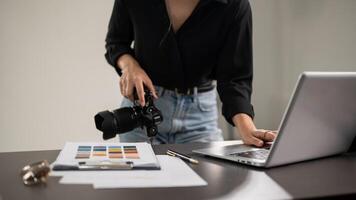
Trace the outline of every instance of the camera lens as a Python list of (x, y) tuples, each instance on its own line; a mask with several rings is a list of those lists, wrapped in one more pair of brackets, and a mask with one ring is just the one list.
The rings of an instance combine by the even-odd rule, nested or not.
[(137, 108), (135, 107), (125, 107), (123, 108), (117, 109), (113, 111), (115, 117), (117, 121), (117, 129), (119, 133), (124, 133), (133, 130), (133, 129), (138, 127), (142, 124), (140, 124), (139, 116), (135, 109)]
[(95, 117), (95, 123), (97, 129), (103, 132), (103, 138), (106, 140), (114, 137), (118, 134), (125, 133), (130, 131), (138, 127), (146, 128), (147, 136), (151, 137), (155, 136), (158, 132), (157, 125), (164, 121), (160, 110), (157, 109), (154, 105), (153, 97), (149, 90), (145, 88), (145, 95), (146, 105), (142, 106), (137, 102), (137, 94), (138, 93), (134, 92), (135, 97), (135, 101), (133, 103), (133, 107), (125, 107), (117, 109), (111, 112), (109, 111), (103, 111), (98, 113)]
[(130, 107), (127, 107), (123, 108), (117, 109), (112, 112), (108, 111), (104, 111), (100, 112), (95, 116), (95, 120), (96, 128), (101, 131), (103, 132), (103, 139), (109, 139), (115, 137), (116, 134), (124, 133), (130, 131), (139, 126), (140, 126), (140, 120), (138, 120), (138, 115), (134, 108)]

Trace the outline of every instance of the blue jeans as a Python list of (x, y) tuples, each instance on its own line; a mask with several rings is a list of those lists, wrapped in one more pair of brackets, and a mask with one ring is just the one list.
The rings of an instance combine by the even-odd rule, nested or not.
[[(154, 103), (157, 108), (162, 111), (163, 118), (163, 122), (158, 125), (158, 134), (153, 139), (153, 144), (187, 143), (194, 142), (201, 142), (222, 141), (223, 139), (221, 131), (218, 127), (217, 120), (218, 115), (216, 101), (216, 94), (215, 89), (207, 92), (199, 93), (195, 92), (191, 95), (184, 95), (178, 94), (173, 91), (164, 89), (164, 88), (156, 86), (157, 93), (159, 98)], [(137, 128), (132, 131), (119, 135), (120, 142), (149, 142), (149, 138), (147, 137), (145, 129)], [(125, 97), (122, 102), (121, 107), (133, 106), (132, 102)]]

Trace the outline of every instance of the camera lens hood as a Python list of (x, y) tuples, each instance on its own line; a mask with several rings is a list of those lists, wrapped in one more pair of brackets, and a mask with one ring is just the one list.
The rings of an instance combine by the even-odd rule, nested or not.
[(109, 139), (115, 137), (117, 128), (116, 120), (114, 116), (113, 117), (113, 113), (107, 110), (105, 111), (100, 112), (96, 115), (95, 116), (95, 120), (96, 128), (101, 131), (103, 132), (103, 139)]

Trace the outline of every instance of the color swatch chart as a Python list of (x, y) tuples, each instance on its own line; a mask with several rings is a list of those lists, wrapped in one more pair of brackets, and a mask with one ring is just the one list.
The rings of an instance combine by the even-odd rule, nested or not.
[(77, 151), (75, 158), (76, 159), (81, 159), (100, 158), (121, 159), (140, 159), (140, 157), (136, 146), (78, 146)]

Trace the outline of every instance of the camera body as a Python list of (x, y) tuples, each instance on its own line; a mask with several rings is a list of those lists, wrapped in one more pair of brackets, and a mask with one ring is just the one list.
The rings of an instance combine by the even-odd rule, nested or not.
[(97, 129), (103, 132), (103, 139), (107, 140), (116, 136), (116, 134), (122, 134), (132, 130), (138, 127), (145, 128), (148, 137), (153, 137), (158, 133), (158, 129), (157, 125), (163, 121), (163, 117), (160, 110), (159, 110), (154, 106), (153, 97), (151, 93), (148, 89), (145, 89), (145, 96), (144, 94), (145, 102), (145, 106), (142, 107), (138, 102), (137, 93), (134, 94), (134, 107), (125, 107), (114, 110), (111, 112), (107, 110), (97, 113), (94, 118)]

